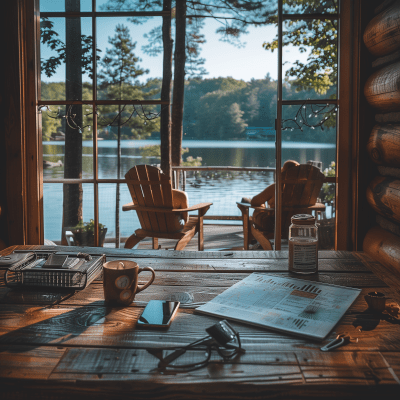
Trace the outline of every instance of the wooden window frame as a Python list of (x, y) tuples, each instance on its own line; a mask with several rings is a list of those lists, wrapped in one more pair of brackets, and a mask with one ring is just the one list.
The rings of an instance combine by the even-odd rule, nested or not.
[[(44, 244), (43, 221), (43, 162), (40, 132), (40, 118), (37, 109), (40, 87), (40, 63), (37, 46), (40, 33), (39, 0), (18, 0), (5, 4), (11, 39), (8, 46), (12, 46), (10, 62), (7, 67), (7, 82), (5, 94), (11, 93), (5, 130), (7, 154), (7, 182), (8, 228), (9, 244)], [(360, 45), (360, 35), (356, 33), (357, 26), (353, 27), (361, 5), (361, 1), (351, 2), (340, 0), (339, 65), (339, 103), (341, 116), (338, 125), (336, 190), (341, 194), (337, 196), (336, 235), (336, 250), (357, 249), (359, 241), (357, 229), (358, 223), (357, 205), (359, 157), (358, 141), (355, 137), (357, 117), (353, 111), (359, 98), (353, 98), (352, 94), (360, 96), (360, 90), (356, 88), (357, 82), (353, 78), (354, 73), (357, 78), (357, 69), (354, 63), (358, 55), (353, 53)], [(354, 42), (347, 39), (353, 37)]]

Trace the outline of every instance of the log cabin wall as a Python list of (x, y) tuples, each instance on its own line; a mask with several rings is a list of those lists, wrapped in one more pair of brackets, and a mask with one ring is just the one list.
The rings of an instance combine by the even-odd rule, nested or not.
[(365, 97), (369, 104), (374, 110), (375, 125), (365, 132), (368, 139), (364, 150), (369, 156), (368, 162), (374, 169), (374, 174), (370, 176), (370, 181), (366, 191), (366, 198), (369, 205), (368, 213), (372, 216), (375, 225), (367, 231), (363, 243), (363, 250), (380, 262), (392, 269), (394, 273), (400, 273), (400, 0), (383, 2), (380, 6), (375, 9), (376, 13), (365, 29), (363, 37), (366, 48), (373, 57), (372, 66), (372, 71), (365, 84), (364, 91)]

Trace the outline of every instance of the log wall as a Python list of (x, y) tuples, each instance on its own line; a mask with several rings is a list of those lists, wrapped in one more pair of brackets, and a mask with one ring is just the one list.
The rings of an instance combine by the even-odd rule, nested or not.
[(385, 3), (387, 7), (380, 7), (377, 14), (369, 23), (364, 32), (364, 43), (371, 54), (376, 57), (371, 66), (376, 69), (366, 82), (364, 89), (365, 98), (375, 110), (375, 119), (377, 123), (368, 133), (369, 138), (366, 148), (370, 158), (370, 163), (377, 166), (375, 176), (371, 176), (371, 181), (366, 192), (366, 197), (370, 207), (370, 214), (376, 221), (376, 226), (369, 230), (366, 235), (363, 244), (364, 251), (381, 263), (389, 267), (393, 274), (400, 275), (400, 0)]

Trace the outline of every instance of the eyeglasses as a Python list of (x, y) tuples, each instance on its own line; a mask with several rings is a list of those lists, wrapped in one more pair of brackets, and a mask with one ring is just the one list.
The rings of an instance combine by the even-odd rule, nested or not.
[(209, 335), (188, 345), (178, 349), (169, 354), (159, 362), (158, 367), (166, 369), (177, 370), (193, 370), (205, 367), (209, 363), (212, 353), (212, 349), (215, 349), (222, 358), (226, 361), (233, 358), (240, 353), (246, 352), (241, 346), (240, 336), (226, 320), (223, 320), (205, 330)]

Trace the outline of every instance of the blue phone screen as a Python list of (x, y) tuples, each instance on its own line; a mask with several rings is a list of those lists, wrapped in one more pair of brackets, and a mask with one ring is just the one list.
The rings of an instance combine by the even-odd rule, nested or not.
[(152, 300), (148, 302), (148, 303), (138, 321), (138, 324), (143, 325), (168, 325), (171, 318), (179, 305), (179, 302), (169, 301), (156, 300)]

